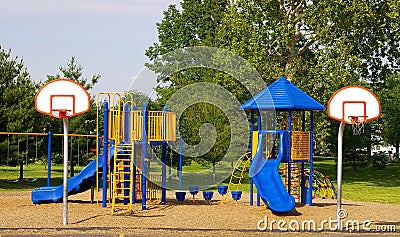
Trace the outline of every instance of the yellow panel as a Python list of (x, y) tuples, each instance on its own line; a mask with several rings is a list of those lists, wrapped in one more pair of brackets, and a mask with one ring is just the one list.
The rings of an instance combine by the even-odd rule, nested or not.
[(310, 133), (308, 132), (299, 131), (295, 131), (293, 132), (292, 133), (292, 144), (291, 153), (292, 159), (293, 161), (300, 160), (305, 160), (309, 161), (310, 155)]
[(164, 140), (162, 138), (163, 116), (163, 112), (161, 111), (149, 111), (148, 114), (148, 140), (151, 141), (160, 141)]
[(132, 111), (131, 112), (131, 134), (131, 139), (135, 141), (138, 141), (142, 139), (142, 131), (143, 121), (142, 112), (138, 110), (134, 110)]
[(253, 159), (257, 151), (258, 143), (258, 133), (259, 135), (258, 131), (253, 131), (252, 136), (252, 159)]

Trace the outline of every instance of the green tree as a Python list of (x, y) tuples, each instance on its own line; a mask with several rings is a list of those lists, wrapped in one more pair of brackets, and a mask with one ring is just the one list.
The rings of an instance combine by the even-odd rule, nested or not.
[(396, 150), (396, 158), (399, 158), (400, 134), (400, 101), (398, 97), (400, 92), (400, 73), (396, 73), (387, 79), (384, 88), (379, 95), (381, 99), (382, 112), (383, 130), (382, 134), (385, 144), (391, 145), (395, 146)]
[[(323, 104), (326, 104), (330, 97), (337, 89), (350, 84), (362, 84), (367, 82), (373, 90), (379, 90), (381, 85), (392, 72), (398, 70), (399, 47), (398, 14), (399, 4), (384, 0), (374, 1), (355, 0), (351, 1), (333, 0), (326, 1), (282, 0), (240, 0), (228, 2), (222, 1), (214, 7), (220, 11), (212, 11), (210, 4), (216, 2), (204, 0), (183, 0), (181, 12), (172, 4), (164, 14), (164, 18), (158, 25), (159, 42), (154, 44), (145, 53), (152, 60), (176, 49), (193, 46), (214, 46), (228, 50), (244, 58), (254, 66), (268, 85), (283, 74), (296, 85)], [(228, 76), (205, 69), (189, 69), (167, 77), (158, 78), (163, 82), (161, 87), (157, 88), (160, 103), (164, 103), (171, 95), (184, 86), (201, 81), (219, 84), (231, 91), (243, 103), (250, 96)], [(337, 140), (331, 136), (337, 129), (325, 113), (316, 113), (315, 133), (318, 145), (328, 146)], [(160, 73), (157, 64), (147, 64), (151, 70)], [(205, 112), (198, 108), (197, 113)]]
[[(177, 10), (176, 5), (170, 5), (167, 11), (164, 12), (164, 19), (159, 23), (157, 23), (159, 43), (155, 43), (146, 51), (146, 55), (152, 60), (164, 54), (181, 48), (195, 46), (211, 46), (215, 45), (216, 39), (216, 29), (222, 22), (223, 15), (227, 8), (229, 0), (185, 0), (181, 2), (182, 11)], [(209, 123), (214, 127), (218, 135), (217, 142), (212, 149), (214, 151), (198, 157), (197, 156), (196, 161), (205, 166), (216, 163), (223, 157), (223, 153), (229, 143), (230, 130), (227, 127), (227, 121), (223, 113), (216, 107), (207, 103), (197, 103), (186, 110), (182, 116), (179, 124), (180, 132), (184, 139), (184, 141), (190, 145), (195, 145), (199, 143), (201, 139), (199, 134), (200, 128), (203, 123)], [(170, 96), (177, 91), (187, 85), (197, 82), (217, 82), (216, 70), (201, 68), (183, 70), (175, 73), (169, 77), (161, 78), (162, 86), (157, 87), (156, 91), (159, 97), (157, 103), (164, 105)], [(156, 64), (146, 64), (150, 69), (157, 72), (160, 70)]]
[(94, 74), (90, 79), (84, 78), (82, 76), (83, 71), (83, 67), (77, 63), (75, 57), (71, 57), (71, 58), (67, 63), (66, 67), (60, 66), (59, 69), (61, 71), (62, 75), (61, 77), (60, 74), (53, 75), (48, 75), (47, 78), (48, 78), (46, 82), (56, 79), (64, 77), (75, 81), (82, 85), (86, 90), (90, 91), (93, 87), (99, 80), (101, 78), (100, 74)]
[[(67, 78), (75, 81), (81, 84), (86, 90), (90, 91), (99, 80), (101, 76), (98, 74), (92, 75), (90, 79), (84, 78), (83, 75), (83, 67), (77, 63), (75, 57), (72, 57), (67, 63), (66, 67), (60, 66), (59, 69), (62, 74), (50, 75), (47, 76), (47, 82), (60, 78)], [(96, 122), (98, 113), (95, 99), (91, 97), (90, 110), (86, 113), (69, 119), (69, 134), (88, 134), (95, 135), (96, 131)], [(95, 139), (90, 139), (87, 145), (87, 139), (81, 137), (79, 138), (70, 138), (70, 155), (71, 175), (72, 177), (74, 172), (73, 168), (79, 157), (79, 164), (85, 164), (92, 154), (88, 153), (86, 147), (95, 147), (96, 142)], [(48, 128), (54, 133), (63, 133), (62, 122), (60, 119), (50, 119)], [(99, 104), (99, 117), (102, 117), (102, 108)], [(55, 150), (61, 151), (62, 146), (58, 146)], [(61, 140), (56, 143), (61, 145)]]
[[(41, 131), (43, 124), (40, 115), (37, 114), (34, 107), (34, 98), (36, 90), (39, 87), (32, 81), (22, 60), (19, 60), (18, 57), (13, 58), (11, 54), (11, 50), (6, 50), (0, 47), (0, 126), (3, 131), (14, 132), (36, 132)], [(20, 165), (20, 174), (19, 179), (23, 180), (23, 165), (25, 160), (24, 158), (30, 150), (23, 149), (19, 149), (20, 144), (26, 144), (28, 136), (19, 137), (15, 136), (2, 136), (0, 139), (0, 146), (3, 153), (8, 155), (0, 157), (0, 164)]]
[[(146, 94), (142, 92), (135, 89), (129, 91), (124, 93), (123, 98), (122, 96), (123, 101), (128, 102), (132, 100), (137, 110), (142, 110), (143, 104), (143, 103), (147, 103), (147, 105), (151, 110), (153, 106), (154, 108), (153, 102), (150, 97)], [(157, 109), (161, 109), (162, 111), (162, 107)]]

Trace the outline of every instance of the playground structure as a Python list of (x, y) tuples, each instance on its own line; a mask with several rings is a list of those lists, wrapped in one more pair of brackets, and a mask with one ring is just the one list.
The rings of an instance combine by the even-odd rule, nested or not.
[(342, 230), (343, 225), (341, 220), (343, 217), (341, 216), (342, 208), (341, 210), (342, 188), (342, 174), (343, 152), (343, 133), (346, 124), (352, 124), (353, 135), (358, 135), (363, 132), (363, 123), (376, 119), (380, 117), (381, 111), (380, 102), (377, 96), (369, 89), (359, 86), (354, 85), (352, 86), (343, 87), (334, 93), (328, 102), (328, 116), (331, 118), (341, 122), (339, 126), (338, 135), (338, 152), (337, 185), (338, 190), (337, 195), (337, 213), (338, 229)]
[[(112, 213), (121, 208), (127, 208), (130, 213), (133, 205), (140, 199), (142, 204), (142, 210), (146, 210), (146, 201), (150, 199), (160, 200), (162, 204), (166, 203), (166, 182), (167, 146), (176, 143), (176, 114), (168, 111), (166, 107), (161, 111), (149, 111), (145, 102), (142, 109), (138, 110), (129, 93), (100, 92), (96, 97), (97, 115), (96, 142), (96, 158), (77, 175), (69, 180), (69, 195), (85, 191), (93, 187), (97, 203), (101, 202), (103, 207), (107, 207), (107, 203), (111, 203)], [(291, 211), (295, 205), (295, 195), (299, 203), (312, 205), (313, 189), (313, 135), (314, 111), (325, 110), (323, 106), (291, 83), (283, 77), (273, 83), (240, 107), (245, 110), (250, 110), (250, 152), (243, 155), (233, 167), (241, 173), (237, 176), (232, 172), (231, 180), (227, 187), (220, 186), (218, 190), (225, 203), (226, 194), (230, 191), (234, 200), (240, 199), (241, 193), (238, 189), (241, 184), (241, 180), (250, 162), (250, 205), (253, 205), (254, 185), (257, 189), (257, 206), (263, 200), (271, 210), (282, 213)], [(61, 185), (57, 188), (43, 187), (32, 191), (32, 199), (33, 203), (58, 202), (62, 198)], [(149, 172), (150, 162), (148, 150), (148, 146), (162, 146), (161, 159), (161, 168), (154, 173)], [(179, 190), (182, 190), (182, 152), (180, 152), (179, 179)], [(211, 192), (202, 192), (205, 200), (211, 200), (212, 196)], [(273, 115), (262, 121), (261, 113), (266, 112)], [(277, 117), (281, 118), (282, 122), (280, 130), (276, 129)], [(183, 191), (176, 193), (178, 200), (184, 200)], [(327, 185), (327, 197), (332, 194), (329, 189), (335, 190), (333, 186)], [(198, 190), (192, 190), (193, 199)], [(233, 183), (234, 177), (239, 183)], [(307, 122), (309, 126), (308, 132), (306, 128)], [(282, 162), (285, 168), (280, 168)], [(284, 178), (283, 182), (281, 176), (282, 172)], [(305, 163), (309, 164), (306, 170)], [(275, 112), (280, 113), (276, 117)], [(305, 118), (308, 112), (309, 118)]]
[[(169, 143), (176, 142), (176, 115), (164, 108), (164, 111), (148, 111), (146, 103), (141, 111), (137, 110), (132, 98), (127, 94), (120, 94), (112, 92), (103, 92), (98, 94), (96, 99), (97, 109), (97, 135), (96, 158), (91, 162), (77, 175), (68, 180), (69, 185), (68, 194), (70, 195), (86, 191), (94, 187), (96, 203), (101, 202), (104, 208), (110, 202), (113, 214), (117, 208), (127, 208), (131, 213), (133, 204), (138, 200), (142, 200), (142, 209), (146, 210), (146, 201), (150, 199), (159, 199), (162, 203), (166, 203), (166, 191), (165, 187), (166, 177), (166, 150)], [(42, 187), (32, 191), (32, 199), (33, 203), (59, 202), (62, 197), (62, 185), (57, 187)], [(162, 146), (162, 168), (160, 173), (154, 174), (150, 173), (148, 169), (150, 161), (146, 146)], [(99, 119), (102, 114), (103, 122)], [(100, 100), (103, 95), (105, 100)]]
[[(98, 119), (97, 130), (99, 135), (100, 123), (99, 125), (101, 104), (103, 105), (103, 114), (104, 118), (103, 129), (104, 134), (99, 136), (97, 147), (97, 166), (99, 169), (102, 164), (102, 170), (97, 169), (96, 180), (96, 194), (98, 194), (100, 186), (102, 187), (102, 206), (106, 208), (107, 196), (107, 187), (110, 188), (110, 198), (112, 205), (112, 213), (118, 207), (127, 207), (130, 212), (132, 209), (132, 205), (138, 200), (142, 200), (142, 210), (146, 210), (146, 199), (161, 199), (161, 203), (166, 203), (166, 178), (167, 148), (168, 144), (176, 142), (176, 114), (172, 112), (168, 112), (166, 107), (161, 111), (149, 111), (145, 102), (141, 111), (137, 110), (132, 98), (127, 94), (107, 93), (99, 93), (96, 100)], [(148, 169), (150, 161), (146, 146), (162, 146), (162, 166), (161, 173), (151, 175)], [(99, 97), (106, 96), (105, 100), (102, 104)], [(96, 195), (97, 202), (99, 200), (98, 195)], [(100, 136), (104, 139), (101, 143)]]
[[(242, 104), (241, 108), (245, 110), (250, 110), (250, 143), (251, 145), (249, 158), (239, 159), (240, 162), (250, 162), (250, 205), (253, 205), (253, 183), (257, 188), (257, 205), (260, 205), (261, 197), (271, 210), (278, 212), (289, 212), (295, 207), (295, 200), (291, 195), (296, 190), (301, 203), (305, 204), (312, 205), (313, 140), (314, 112), (324, 110), (324, 106), (302, 91), (291, 83), (286, 78), (281, 77), (254, 97)], [(274, 112), (283, 114), (287, 114), (286, 119), (284, 123), (283, 130), (276, 130), (275, 125), (277, 124)], [(300, 112), (301, 115), (300, 130), (293, 131), (293, 112)], [(287, 171), (286, 180), (285, 178), (286, 188), (279, 173), (279, 168), (281, 161), (285, 164)], [(297, 180), (296, 185), (292, 184), (292, 169), (300, 169), (300, 176)], [(241, 168), (241, 173), (238, 184), (240, 184), (240, 179), (243, 175), (246, 165), (240, 163), (236, 166)], [(309, 130), (306, 132), (306, 112), (309, 111)], [(266, 121), (262, 121), (261, 116), (262, 112), (270, 113)], [(305, 163), (309, 163), (309, 174), (306, 180), (305, 169)], [(257, 114), (257, 122), (255, 122), (255, 114)], [(263, 123), (265, 124), (266, 130), (263, 130)]]

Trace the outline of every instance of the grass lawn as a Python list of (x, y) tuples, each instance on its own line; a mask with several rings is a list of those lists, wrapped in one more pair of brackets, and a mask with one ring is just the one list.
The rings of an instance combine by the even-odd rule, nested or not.
[[(19, 167), (4, 166), (0, 166), (0, 191), (16, 191), (20, 190), (23, 191), (32, 190), (38, 187), (47, 186), (47, 165), (29, 164), (28, 166), (24, 166), (24, 179), (28, 179), (22, 181), (16, 182), (12, 182), (19, 178)], [(51, 186), (61, 185), (62, 183), (63, 169), (62, 165), (53, 165), (51, 175)], [(76, 175), (84, 167), (76, 166), (74, 168)], [(28, 181), (34, 179), (34, 182)]]
[[(345, 167), (343, 171), (343, 182), (342, 180), (343, 199), (347, 200), (366, 201), (370, 201), (382, 203), (387, 203), (400, 204), (400, 163), (389, 163), (385, 170), (377, 170), (369, 166), (361, 169), (355, 172), (350, 169), (352, 168)], [(19, 167), (0, 166), (0, 191), (12, 191), (21, 190), (28, 191), (41, 186), (46, 186), (47, 180), (47, 166), (35, 164), (24, 167), (24, 178), (37, 179), (36, 182), (21, 181), (17, 183), (9, 182), (18, 178), (19, 174)], [(336, 185), (336, 165), (334, 159), (324, 159), (318, 158), (314, 163), (314, 169), (318, 170), (330, 178), (332, 182)], [(204, 178), (208, 182), (212, 181), (211, 170), (194, 163), (190, 166), (183, 167), (183, 171), (188, 173), (203, 170)], [(52, 185), (60, 185), (62, 182), (62, 165), (56, 165), (52, 167)], [(242, 180), (242, 185), (240, 189), (245, 192), (249, 192), (249, 178), (247, 169)], [(191, 185), (189, 180), (183, 180), (183, 188), (187, 189), (187, 185)], [(77, 173), (84, 167), (75, 167), (75, 173)], [(229, 178), (224, 181), (225, 186), (229, 182)], [(208, 171), (204, 172), (205, 168)]]
[[(370, 166), (354, 171), (349, 167), (344, 167), (342, 177), (342, 198), (346, 200), (369, 201), (384, 203), (400, 204), (400, 165), (399, 161), (394, 163), (389, 163), (385, 169), (381, 170), (374, 169)], [(332, 159), (327, 159), (325, 160), (318, 160), (314, 162), (314, 168), (328, 176), (336, 186), (336, 162)]]

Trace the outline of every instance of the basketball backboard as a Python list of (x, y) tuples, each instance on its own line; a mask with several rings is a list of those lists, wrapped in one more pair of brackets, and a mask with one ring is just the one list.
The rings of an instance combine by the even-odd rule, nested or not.
[(57, 118), (71, 117), (87, 112), (90, 108), (90, 96), (84, 87), (78, 83), (72, 80), (64, 78), (60, 78), (49, 82), (42, 86), (38, 91), (35, 97), (35, 108), (38, 112)]
[(328, 116), (333, 119), (349, 124), (359, 123), (363, 123), (372, 120), (377, 119), (380, 115), (381, 110), (380, 106), (380, 102), (377, 96), (370, 90), (366, 88), (359, 86), (355, 86), (351, 86), (343, 87), (333, 94), (328, 103), (327, 110), (328, 108)]

